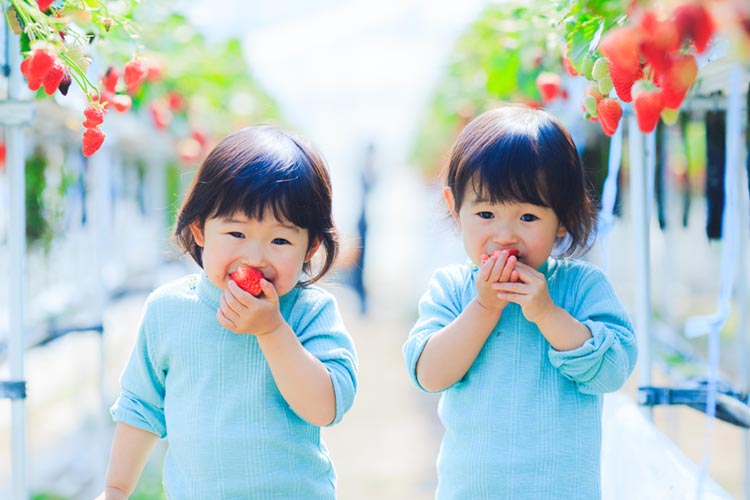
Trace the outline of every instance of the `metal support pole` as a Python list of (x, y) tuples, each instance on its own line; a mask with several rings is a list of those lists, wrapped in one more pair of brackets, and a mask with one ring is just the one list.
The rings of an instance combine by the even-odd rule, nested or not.
[[(9, 252), (8, 279), (9, 321), (8, 355), (11, 380), (24, 381), (25, 323), (24, 307), (25, 297), (25, 254), (26, 244), (25, 227), (26, 223), (25, 206), (24, 137), (21, 123), (6, 125), (6, 139), (7, 151), (6, 164), (9, 182), (9, 231), (8, 238)], [(11, 442), (12, 500), (27, 500), (25, 406), (25, 399), (19, 398), (11, 401)], [(13, 102), (21, 96), (23, 84), (19, 69), (20, 63), (20, 43), (18, 37), (9, 33), (7, 37), (10, 72), (8, 79), (8, 101)]]
[[(638, 385), (642, 387), (652, 385), (651, 333), (650, 325), (651, 321), (650, 243), (649, 233), (650, 225), (649, 207), (651, 194), (648, 190), (649, 183), (646, 173), (646, 164), (644, 160), (644, 137), (638, 127), (637, 120), (634, 114), (629, 114), (628, 119), (631, 219), (634, 248), (635, 302), (635, 326), (639, 347)], [(653, 421), (653, 409), (645, 405), (641, 410), (649, 421)]]

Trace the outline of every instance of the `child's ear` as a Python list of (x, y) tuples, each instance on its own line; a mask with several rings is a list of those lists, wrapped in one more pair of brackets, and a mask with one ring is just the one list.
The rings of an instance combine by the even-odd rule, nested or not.
[(561, 224), (559, 224), (556, 235), (556, 237), (560, 238), (566, 236), (568, 233), (566, 228)]
[(310, 261), (318, 250), (321, 244), (321, 239), (318, 238), (313, 241), (305, 257), (304, 262), (306, 263)]
[(203, 247), (205, 242), (204, 236), (203, 229), (199, 221), (197, 221), (190, 224), (189, 227), (195, 241), (198, 246)]
[(458, 215), (455, 210), (455, 200), (451, 188), (446, 186), (443, 190), (443, 196), (446, 203), (449, 211), (453, 219), (458, 223), (459, 221)]

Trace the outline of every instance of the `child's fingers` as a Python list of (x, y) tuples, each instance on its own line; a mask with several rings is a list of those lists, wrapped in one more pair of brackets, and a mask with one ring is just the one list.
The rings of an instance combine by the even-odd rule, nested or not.
[(508, 256), (505, 262), (498, 280), (496, 281), (511, 281), (512, 274), (514, 270), (517, 260), (516, 256)]
[(250, 304), (253, 297), (252, 295), (241, 288), (233, 280), (229, 280), (227, 286), (227, 290), (231, 293), (227, 294), (233, 298), (235, 303), (242, 304), (242, 306), (246, 307)]
[(236, 329), (236, 324), (232, 321), (226, 317), (221, 307), (217, 311), (216, 317), (218, 321), (223, 327), (227, 329), (232, 330)]
[(263, 296), (268, 299), (272, 300), (274, 302), (278, 302), (278, 296), (274, 285), (269, 281), (264, 278), (260, 280), (260, 284)]

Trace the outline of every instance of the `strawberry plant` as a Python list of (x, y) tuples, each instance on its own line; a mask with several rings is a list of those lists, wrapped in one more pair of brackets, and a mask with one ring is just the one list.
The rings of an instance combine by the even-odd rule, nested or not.
[[(74, 81), (91, 103), (97, 103), (98, 109), (106, 111), (106, 105), (115, 93), (111, 78), (105, 86), (90, 79), (89, 68), (92, 62), (94, 48), (102, 52), (123, 51), (119, 45), (125, 42), (131, 52), (135, 46), (136, 54), (143, 49), (138, 42), (140, 35), (137, 25), (131, 21), (133, 8), (138, 4), (137, 0), (128, 0), (117, 3), (117, 12), (111, 11), (107, 3), (102, 0), (78, 1), (58, 1), (41, 0), (33, 1), (11, 0), (3, 6), (7, 23), (20, 38), (24, 58), (19, 68), (26, 79), (28, 88), (33, 91), (43, 90), (49, 96), (58, 91), (65, 96)], [(82, 148), (86, 156), (93, 154), (100, 145), (104, 134), (88, 132), (89, 128), (84, 125)], [(100, 115), (97, 125), (104, 119)], [(98, 143), (96, 149), (91, 146)]]

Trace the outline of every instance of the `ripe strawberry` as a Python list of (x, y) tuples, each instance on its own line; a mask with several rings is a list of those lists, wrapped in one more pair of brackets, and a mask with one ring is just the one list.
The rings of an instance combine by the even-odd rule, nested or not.
[[(484, 264), (488, 261), (491, 256), (499, 257), (497, 256), (499, 256), (501, 252), (500, 250), (495, 250), (491, 255), (483, 254), (481, 257), (481, 263)], [(514, 248), (509, 248), (511, 249), (507, 249), (508, 254), (508, 258), (509, 257), (514, 255), (517, 259), (519, 255), (519, 250)]]
[(703, 53), (706, 49), (716, 29), (715, 24), (708, 10), (701, 3), (684, 3), (677, 6), (673, 12), (674, 22), (680, 37), (681, 42), (691, 41), (693, 45), (698, 53)]
[(92, 127), (95, 127), (103, 123), (104, 113), (101, 104), (97, 103), (91, 103), (84, 109), (84, 115), (87, 122), (91, 124)]
[(643, 133), (649, 133), (653, 131), (658, 123), (664, 105), (661, 92), (648, 82), (640, 79), (633, 87), (633, 105), (639, 128)]
[(240, 288), (256, 297), (262, 293), (260, 282), (264, 277), (263, 273), (259, 270), (251, 267), (240, 267), (240, 268), (231, 273), (230, 277)]
[(640, 26), (634, 25), (629, 25), (615, 28), (608, 31), (602, 39), (599, 45), (599, 52), (608, 59), (610, 64), (618, 66), (621, 70), (636, 73), (640, 64), (640, 46), (643, 35)]
[(119, 71), (110, 65), (101, 79), (103, 88), (107, 91), (113, 94), (116, 92), (116, 87), (120, 76)]
[(654, 12), (649, 10), (645, 12), (641, 18), (640, 23), (643, 33), (643, 37), (640, 48), (641, 53), (652, 68), (658, 72), (664, 70), (668, 64), (668, 58), (670, 54), (680, 49), (680, 37), (674, 22), (672, 18), (663, 20), (659, 20)]
[(37, 0), (37, 4), (40, 11), (44, 12), (49, 9), (49, 7), (53, 4), (55, 0)]
[(601, 126), (604, 132), (608, 136), (612, 136), (616, 131), (622, 116), (622, 109), (618, 101), (608, 98), (602, 98), (597, 105), (597, 110)]
[(97, 127), (92, 127), (90, 128), (86, 128), (83, 135), (82, 144), (82, 151), (84, 156), (88, 157), (95, 153), (101, 146), (105, 138), (105, 134)]
[(47, 95), (52, 95), (59, 87), (66, 73), (65, 66), (58, 60), (55, 61), (43, 80), (44, 89)]
[(617, 96), (624, 102), (631, 102), (632, 100), (631, 89), (634, 82), (641, 78), (643, 74), (642, 68), (639, 67), (638, 71), (635, 73), (631, 73), (621, 69), (618, 65), (610, 65), (610, 76)]
[(137, 92), (146, 77), (146, 69), (140, 59), (134, 58), (125, 65), (124, 70), (124, 80), (129, 94), (133, 94)]
[(668, 68), (663, 73), (656, 73), (655, 78), (657, 84), (662, 90), (663, 100), (666, 107), (675, 109), (679, 108), (685, 96), (696, 79), (698, 72), (697, 63), (695, 57), (691, 54), (685, 54), (678, 56), (669, 58)]
[(29, 68), (29, 74), (28, 78), (43, 81), (46, 75), (55, 63), (57, 59), (56, 55), (51, 51), (41, 48), (33, 49), (30, 58), (31, 60)]
[(536, 79), (536, 84), (544, 102), (548, 102), (561, 95), (561, 78), (558, 74), (547, 72), (541, 72)]

